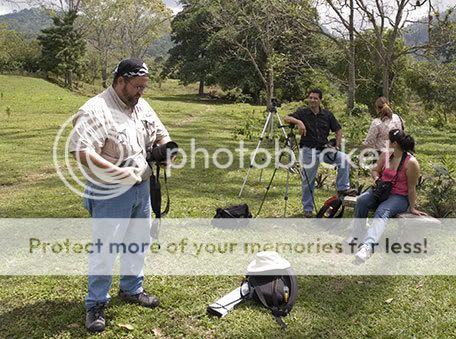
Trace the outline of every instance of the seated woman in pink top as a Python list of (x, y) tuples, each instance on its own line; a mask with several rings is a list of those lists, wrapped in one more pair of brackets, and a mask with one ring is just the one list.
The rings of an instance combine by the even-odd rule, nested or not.
[[(392, 181), (393, 185), (391, 193), (385, 201), (379, 202), (371, 189), (358, 197), (355, 212), (355, 219), (353, 238), (364, 233), (368, 213), (370, 209), (375, 209), (373, 221), (367, 232), (356, 255), (358, 261), (365, 261), (371, 256), (372, 252), (373, 244), (378, 243), (383, 233), (387, 219), (404, 212), (409, 208), (410, 213), (417, 215), (425, 215), (427, 214), (416, 209), (416, 186), (420, 169), (417, 159), (409, 152), (413, 152), (415, 143), (413, 138), (399, 129), (394, 129), (389, 132), (389, 143), (393, 150), (392, 154), (388, 152), (382, 153), (371, 175), (375, 183), (380, 177), (382, 181)], [(403, 158), (402, 165), (398, 173), (397, 170)]]
[(372, 122), (365, 140), (363, 143), (364, 146), (377, 150), (377, 151), (382, 152), (388, 147), (388, 134), (390, 130), (397, 129), (403, 130), (403, 123), (400, 117), (391, 110), (389, 102), (387, 98), (382, 96), (377, 99), (375, 103), (375, 109), (377, 113), (377, 117)]

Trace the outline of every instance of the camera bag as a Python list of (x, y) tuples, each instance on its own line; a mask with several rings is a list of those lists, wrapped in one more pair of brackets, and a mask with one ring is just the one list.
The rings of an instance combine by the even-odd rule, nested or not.
[[(238, 228), (247, 226), (252, 215), (247, 204), (239, 204), (241, 205), (236, 205), (225, 208), (217, 208), (214, 218), (211, 223), (214, 226), (222, 228)], [(224, 219), (231, 219), (229, 220), (222, 220)]]
[(252, 298), (270, 310), (276, 321), (282, 328), (287, 328), (282, 318), (283, 317), (288, 315), (296, 301), (298, 291), (296, 275), (291, 268), (287, 268), (279, 272), (275, 271), (273, 275), (250, 275), (246, 277), (246, 279), (251, 289)]

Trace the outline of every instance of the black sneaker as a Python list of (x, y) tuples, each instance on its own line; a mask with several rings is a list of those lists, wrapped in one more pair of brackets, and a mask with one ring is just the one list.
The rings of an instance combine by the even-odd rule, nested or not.
[(101, 332), (105, 330), (105, 321), (104, 316), (105, 304), (96, 304), (98, 305), (94, 306), (86, 311), (86, 318), (85, 325), (87, 329), (88, 330), (94, 332)]
[(304, 211), (303, 217), (306, 218), (313, 218), (313, 212), (311, 211)]
[(150, 296), (144, 291), (140, 293), (134, 295), (128, 294), (120, 290), (118, 296), (123, 300), (130, 303), (135, 303), (145, 307), (152, 308), (159, 306), (160, 302), (159, 300), (160, 299), (155, 296)]

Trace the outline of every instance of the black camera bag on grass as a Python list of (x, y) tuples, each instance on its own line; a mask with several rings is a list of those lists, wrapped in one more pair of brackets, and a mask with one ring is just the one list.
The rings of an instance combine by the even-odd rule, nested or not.
[[(247, 226), (249, 222), (248, 218), (252, 218), (252, 214), (250, 213), (249, 208), (247, 204), (241, 204), (239, 205), (232, 206), (225, 208), (217, 208), (216, 213), (213, 220), (212, 220), (211, 224), (217, 227), (226, 228), (238, 228)], [(218, 219), (234, 219), (232, 220), (216, 220)]]
[(250, 275), (246, 277), (247, 280), (251, 289), (251, 294), (252, 298), (270, 310), (275, 319), (284, 330), (287, 326), (281, 318), (288, 315), (296, 301), (298, 292), (297, 281), (295, 273), (291, 268), (288, 268), (283, 270), (283, 274), (279, 275), (275, 271), (276, 275)]

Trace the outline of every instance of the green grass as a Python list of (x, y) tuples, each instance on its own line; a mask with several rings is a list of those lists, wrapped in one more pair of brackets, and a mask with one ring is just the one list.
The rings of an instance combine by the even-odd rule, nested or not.
[[(164, 337), (355, 337), (450, 337), (455, 335), (456, 299), (453, 290), (455, 279), (451, 277), (325, 277), (304, 276), (299, 278), (300, 296), (291, 314), (286, 320), (290, 328), (283, 333), (267, 311), (252, 303), (245, 303), (223, 320), (206, 315), (206, 306), (239, 284), (240, 277), (213, 276), (191, 277), (146, 277), (145, 288), (161, 297), (162, 305), (159, 310), (148, 310), (121, 303), (115, 296), (107, 312), (108, 327), (104, 335), (109, 338)], [(61, 217), (89, 217), (79, 198), (65, 187), (55, 173), (52, 158), (52, 145), (59, 126), (87, 100), (86, 96), (74, 94), (39, 79), (8, 76), (0, 76), (0, 164), (0, 216), (4, 218)], [(4, 277), (0, 278), (0, 338), (42, 337), (71, 338), (89, 336), (83, 326), (84, 312), (83, 301), (86, 291), (87, 277)], [(238, 144), (233, 138), (233, 130), (244, 123), (248, 114), (254, 112), (257, 134), (264, 122), (263, 108), (244, 104), (228, 104), (196, 97), (196, 86), (185, 88), (169, 80), (160, 89), (155, 86), (145, 95), (180, 146), (189, 151), (191, 138), (196, 138), (197, 147), (206, 147), (211, 154), (219, 147), (233, 148)], [(203, 158), (198, 156), (195, 170), (188, 167), (173, 171), (169, 183), (172, 204), (170, 218), (212, 217), (217, 207), (246, 202), (256, 213), (273, 169), (263, 170), (261, 183), (259, 170), (252, 170), (242, 198), (237, 197), (246, 170), (236, 169), (236, 163), (229, 169), (204, 168)], [(424, 170), (429, 172), (431, 163), (438, 160), (443, 151), (456, 156), (455, 133), (416, 128), (418, 158)], [(278, 171), (262, 211), (262, 217), (281, 217), (283, 212), (286, 172)], [(300, 177), (293, 175), (290, 182), (288, 216), (301, 216)], [(334, 172), (328, 171), (330, 175), (323, 188), (316, 191), (316, 198), (318, 206), (333, 193)], [(246, 141), (246, 147), (253, 151), (258, 141), (256, 137)], [(132, 324), (134, 331), (124, 330), (117, 324)], [(80, 89), (81, 93), (93, 93), (95, 89), (89, 86)], [(112, 294), (118, 289), (118, 278), (114, 278)], [(296, 103), (281, 109), (282, 116)], [(347, 126), (347, 128), (366, 128), (366, 126)], [(391, 304), (384, 302), (393, 297)]]

